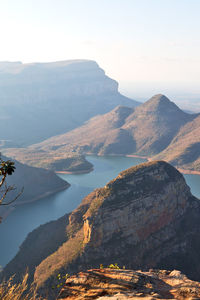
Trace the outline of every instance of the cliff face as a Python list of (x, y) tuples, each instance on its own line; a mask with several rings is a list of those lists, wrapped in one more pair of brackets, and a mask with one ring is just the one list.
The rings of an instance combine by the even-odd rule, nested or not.
[(43, 63), (23, 64), (18, 62), (14, 63), (0, 63), (0, 100), (1, 98), (0, 111), (1, 128), (0, 131), (0, 140), (7, 140), (0, 144), (21, 145), (25, 145), (35, 143), (52, 136), (58, 134), (71, 130), (95, 115), (105, 113), (112, 109), (118, 105), (127, 105), (134, 106), (138, 103), (123, 96), (118, 92), (118, 83), (106, 76), (104, 71), (100, 69), (96, 62), (87, 60), (72, 60), (52, 63)]
[(199, 201), (191, 195), (190, 191), (183, 177), (175, 168), (164, 162), (151, 162), (131, 168), (119, 174), (117, 178), (109, 183), (103, 188), (96, 190), (85, 198), (80, 207), (71, 214), (67, 229), (69, 240), (65, 243), (54, 253), (43, 261), (36, 269), (34, 277), (38, 287), (44, 284), (52, 284), (54, 275), (63, 272), (76, 272), (92, 266), (97, 266), (102, 263), (107, 265), (114, 261), (129, 268), (141, 268), (145, 269), (154, 267), (175, 268), (182, 270), (189, 276), (195, 279), (199, 279), (200, 275), (198, 263), (199, 256), (198, 247), (200, 243), (199, 229), (200, 225), (199, 217), (200, 209)]
[[(65, 226), (66, 230), (66, 241), (62, 242), (56, 251), (37, 264), (34, 275), (34, 280), (42, 295), (48, 285), (53, 294), (51, 287), (55, 284), (55, 278), (57, 274), (73, 273), (79, 271), (83, 271), (91, 267), (96, 267), (101, 264), (108, 265), (114, 262), (131, 269), (141, 269), (146, 270), (150, 268), (177, 269), (182, 271), (193, 280), (200, 280), (199, 254), (200, 238), (199, 232), (200, 228), (200, 222), (199, 218), (200, 210), (199, 200), (192, 196), (189, 188), (186, 184), (184, 178), (175, 168), (163, 161), (145, 163), (121, 172), (118, 176), (104, 187), (96, 190), (84, 198), (80, 206), (70, 214)], [(9, 263), (9, 270), (14, 270), (14, 266), (20, 263), (20, 257), (23, 257), (23, 249), (32, 247), (32, 257), (36, 255), (33, 242), (29, 244), (30, 239), (25, 241), (20, 251), (14, 260)], [(6, 266), (2, 275), (8, 276), (8, 270)], [(27, 264), (31, 263), (31, 259)]]
[(100, 299), (105, 300), (112, 299), (110, 300), (141, 299), (149, 300), (158, 299), (199, 299), (200, 295), (200, 283), (189, 280), (188, 278), (179, 271), (153, 270), (152, 269), (147, 272), (127, 270), (97, 269), (89, 270), (70, 277), (66, 282), (57, 299), (64, 300), (68, 300)]

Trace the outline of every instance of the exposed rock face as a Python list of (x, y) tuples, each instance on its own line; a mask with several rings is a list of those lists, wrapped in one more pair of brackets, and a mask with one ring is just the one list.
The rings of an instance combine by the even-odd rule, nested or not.
[(98, 299), (105, 300), (116, 299), (120, 300), (131, 299), (143, 299), (147, 300), (160, 299), (200, 299), (200, 283), (190, 280), (184, 275), (180, 271), (152, 270), (148, 272), (126, 270), (94, 269), (82, 272), (67, 279), (65, 285), (62, 289), (57, 299), (62, 300), (71, 300)]
[(118, 105), (126, 105), (134, 106), (140, 104), (121, 95), (118, 91), (118, 83), (106, 76), (104, 71), (100, 69), (96, 62), (87, 60), (71, 60), (52, 63), (41, 63), (23, 64), (19, 62), (13, 63), (0, 63), (0, 97), (1, 101), (0, 108), (0, 118), (1, 122), (0, 135), (0, 140), (4, 140), (3, 144), (25, 145), (35, 143), (54, 135), (63, 133), (83, 124), (84, 122), (95, 115), (105, 113), (109, 111)]
[(190, 191), (182, 175), (170, 165), (164, 162), (151, 162), (131, 168), (119, 174), (117, 178), (109, 183), (103, 189), (98, 189), (86, 197), (78, 209), (73, 212), (69, 219), (68, 232), (69, 240), (60, 247), (57, 252), (48, 257), (36, 268), (35, 277), (35, 282), (40, 286), (46, 282), (53, 275), (61, 271), (74, 272), (93, 266), (97, 266), (101, 263), (108, 264), (114, 261), (131, 268), (149, 268), (153, 267), (178, 268), (194, 279), (200, 278), (200, 273), (196, 263), (192, 264), (199, 256), (197, 249), (200, 242), (199, 232), (200, 224), (199, 218), (200, 208), (199, 201), (191, 195)]
[[(199, 250), (200, 244), (200, 207), (199, 200), (192, 196), (189, 188), (186, 184), (184, 178), (175, 168), (163, 161), (156, 161), (142, 164), (123, 171), (103, 188), (97, 189), (84, 198), (80, 206), (70, 214), (68, 224), (66, 228), (67, 237), (57, 250), (37, 265), (35, 271), (34, 280), (42, 295), (48, 286), (54, 298), (52, 287), (55, 283), (56, 274), (72, 273), (85, 270), (92, 267), (97, 267), (101, 264), (108, 265), (115, 262), (127, 268), (148, 270), (149, 268), (178, 269), (194, 280), (200, 280), (199, 262), (200, 258)], [(19, 263), (18, 259), (23, 256), (23, 248), (26, 249), (26, 241), (14, 261), (9, 263), (9, 268)], [(35, 256), (34, 247), (32, 247), (32, 256)], [(7, 273), (7, 267), (4, 268), (4, 277)]]

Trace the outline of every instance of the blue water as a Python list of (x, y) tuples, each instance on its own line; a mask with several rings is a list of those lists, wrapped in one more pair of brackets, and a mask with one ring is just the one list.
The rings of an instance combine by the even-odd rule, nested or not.
[[(0, 265), (4, 266), (14, 257), (27, 234), (40, 225), (60, 217), (76, 208), (80, 203), (83, 198), (95, 188), (103, 186), (109, 181), (117, 176), (119, 172), (132, 166), (145, 161), (142, 159), (126, 157), (98, 157), (90, 156), (86, 158), (94, 165), (94, 171), (90, 173), (74, 175), (62, 174), (58, 176), (66, 180), (71, 184), (70, 188), (56, 194), (32, 203), (23, 205), (16, 208), (3, 222), (0, 226), (0, 239), (1, 243), (0, 248)], [(190, 186), (193, 194), (200, 198), (200, 176), (196, 175), (185, 175), (186, 181)]]

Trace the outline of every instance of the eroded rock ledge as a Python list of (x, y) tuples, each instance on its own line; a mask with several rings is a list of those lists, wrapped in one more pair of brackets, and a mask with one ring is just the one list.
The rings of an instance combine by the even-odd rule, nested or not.
[(70, 300), (74, 299), (78, 300), (87, 299), (98, 299), (105, 300), (118, 299), (118, 300), (129, 299), (200, 299), (200, 283), (190, 280), (179, 271), (154, 270), (150, 270), (147, 272), (128, 270), (115, 270), (106, 268), (108, 269), (94, 269), (79, 273), (66, 280), (66, 283), (57, 299), (62, 300)]

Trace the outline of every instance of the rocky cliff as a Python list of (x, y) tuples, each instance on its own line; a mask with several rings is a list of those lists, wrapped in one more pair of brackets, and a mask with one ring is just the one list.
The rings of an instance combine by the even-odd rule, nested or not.
[(74, 300), (95, 299), (108, 300), (143, 299), (147, 300), (160, 299), (200, 299), (200, 283), (189, 280), (188, 278), (179, 271), (154, 270), (152, 269), (147, 272), (127, 270), (117, 269), (119, 270), (107, 269), (92, 269), (94, 270), (89, 270), (70, 277), (66, 282), (57, 299), (64, 300)]
[[(129, 268), (145, 270), (151, 268), (177, 269), (182, 271), (191, 278), (196, 280), (200, 280), (199, 255), (200, 237), (199, 233), (200, 225), (199, 215), (200, 211), (199, 200), (192, 196), (188, 187), (183, 177), (175, 168), (163, 161), (158, 161), (138, 165), (122, 172), (104, 187), (96, 190), (84, 198), (80, 206), (69, 215), (68, 226), (66, 221), (66, 241), (53, 253), (36, 266), (34, 280), (42, 294), (44, 288), (52, 286), (58, 273), (72, 273), (102, 264), (107, 265), (116, 262)], [(17, 262), (17, 256), (9, 265), (9, 271)], [(6, 266), (3, 273), (6, 277), (11, 275)], [(28, 242), (25, 241), (21, 256)], [(34, 246), (31, 253), (34, 257)]]
[(63, 133), (83, 124), (84, 122), (95, 115), (105, 113), (119, 105), (135, 106), (139, 103), (123, 96), (118, 92), (118, 83), (106, 76), (104, 71), (100, 68), (96, 62), (88, 60), (71, 60), (51, 63), (41, 63), (23, 64), (19, 62), (13, 63), (6, 62), (0, 64), (0, 118), (1, 122), (0, 135), (1, 144), (8, 144), (17, 146), (31, 144), (52, 136)]

